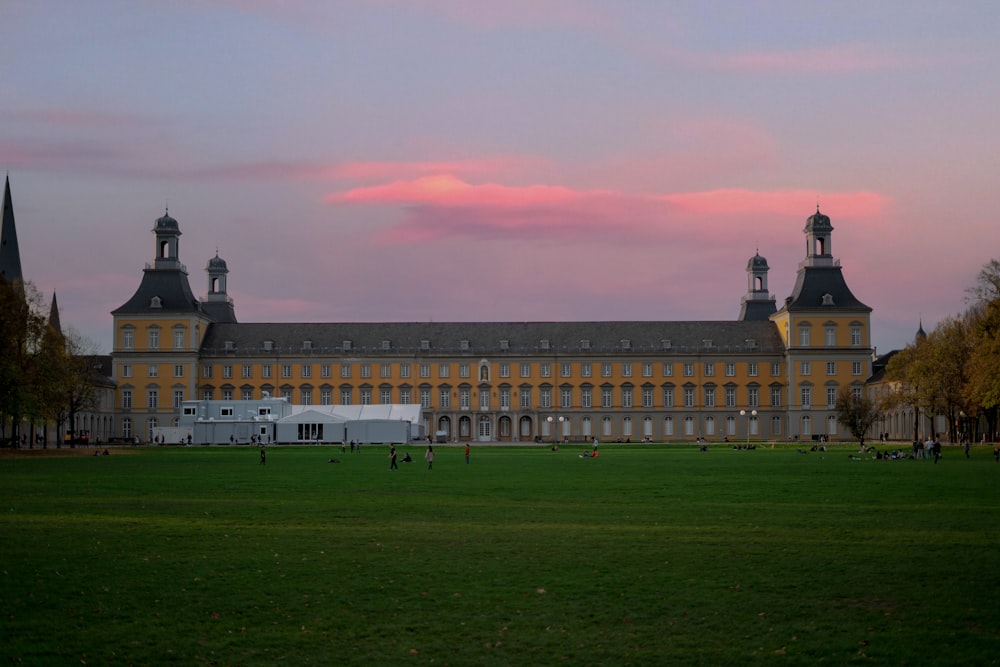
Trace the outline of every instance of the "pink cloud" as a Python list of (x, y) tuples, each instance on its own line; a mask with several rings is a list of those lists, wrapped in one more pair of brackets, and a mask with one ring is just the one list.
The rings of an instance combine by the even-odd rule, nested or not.
[(706, 57), (705, 62), (712, 68), (750, 72), (805, 72), (841, 73), (892, 69), (915, 66), (913, 60), (894, 55), (872, 46), (862, 45), (840, 45), (791, 51), (754, 51)]
[(631, 237), (662, 238), (668, 234), (701, 235), (730, 231), (733, 220), (776, 220), (792, 214), (806, 218), (819, 202), (844, 217), (868, 217), (878, 215), (888, 205), (885, 196), (868, 192), (818, 194), (810, 191), (758, 191), (731, 189), (662, 195), (630, 194), (607, 190), (577, 190), (562, 186), (540, 185), (513, 187), (493, 183), (473, 185), (452, 175), (445, 174), (354, 189), (326, 196), (326, 203), (337, 204), (403, 206), (404, 212), (401, 221), (381, 233), (380, 240), (392, 243), (417, 243), (446, 238), (511, 239), (519, 238), (608, 239)]

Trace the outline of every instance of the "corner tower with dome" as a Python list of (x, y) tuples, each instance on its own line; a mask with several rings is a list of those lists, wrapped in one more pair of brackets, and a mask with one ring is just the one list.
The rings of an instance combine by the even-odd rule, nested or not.
[(152, 232), (155, 237), (154, 261), (146, 264), (139, 287), (129, 300), (112, 312), (114, 323), (113, 372), (118, 384), (118, 407), (124, 413), (119, 431), (121, 437), (146, 439), (146, 435), (153, 426), (176, 426), (181, 401), (196, 395), (199, 352), (209, 325), (216, 322), (236, 323), (233, 303), (226, 293), (226, 263), (217, 255), (208, 262), (208, 293), (205, 300), (198, 299), (191, 290), (186, 267), (179, 260), (179, 239), (181, 235), (177, 221), (166, 212), (155, 222)]
[(872, 354), (870, 319), (872, 309), (856, 298), (846, 283), (840, 263), (832, 254), (832, 225), (829, 217), (821, 213), (818, 206), (816, 213), (808, 218), (804, 230), (806, 237), (806, 257), (800, 264), (792, 294), (786, 298), (782, 308), (770, 316), (786, 347), (786, 382), (789, 401), (789, 431), (807, 439), (815, 435), (838, 436), (840, 430), (834, 409), (838, 393), (845, 388), (858, 396), (863, 395), (866, 380), (871, 374)]

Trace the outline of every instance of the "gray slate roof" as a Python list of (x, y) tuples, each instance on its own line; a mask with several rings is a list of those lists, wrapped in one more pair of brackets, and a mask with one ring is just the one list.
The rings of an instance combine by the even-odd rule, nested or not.
[[(227, 341), (232, 344), (231, 353), (243, 355), (303, 354), (304, 341), (311, 341), (312, 353), (350, 356), (359, 354), (393, 356), (405, 355), (466, 354), (471, 356), (521, 353), (540, 354), (646, 353), (747, 352), (747, 340), (755, 341), (754, 352), (783, 352), (783, 346), (776, 326), (771, 321), (699, 321), (677, 322), (646, 321), (604, 322), (582, 322), (309, 323), (267, 323), (213, 324), (209, 326), (202, 347), (202, 354), (225, 354)], [(265, 350), (265, 341), (272, 341), (272, 351)], [(344, 341), (350, 341), (350, 349), (344, 350)], [(430, 343), (427, 349), (422, 348), (422, 340)], [(383, 349), (383, 341), (389, 341), (389, 349)], [(545, 348), (542, 341), (548, 341), (549, 347)]]
[[(132, 297), (124, 304), (112, 312), (113, 315), (124, 314), (142, 314), (164, 312), (180, 313), (193, 312), (203, 312), (200, 303), (191, 290), (186, 272), (182, 269), (155, 269), (147, 267), (139, 287)], [(151, 306), (153, 297), (159, 297), (161, 308), (155, 308)]]
[[(798, 272), (796, 282), (791, 296), (786, 299), (784, 308), (790, 311), (813, 310), (819, 309), (835, 311), (843, 310), (872, 312), (872, 308), (859, 301), (853, 294), (847, 285), (840, 266), (801, 267)], [(826, 294), (832, 295), (832, 305), (824, 306), (823, 301)]]

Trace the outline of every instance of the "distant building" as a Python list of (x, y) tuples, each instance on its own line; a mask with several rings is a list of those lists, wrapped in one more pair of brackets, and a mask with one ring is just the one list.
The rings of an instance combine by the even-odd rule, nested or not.
[(768, 262), (756, 252), (747, 264), (748, 288), (735, 321), (267, 323), (239, 323), (227, 291), (228, 266), (217, 254), (207, 263), (207, 296), (195, 298), (179, 255), (180, 228), (167, 213), (154, 224), (155, 252), (134, 295), (114, 312), (113, 376), (117, 386), (117, 436), (150, 440), (156, 429), (179, 426), (186, 401), (256, 401), (272, 395), (303, 406), (419, 404), (422, 430), (453, 440), (519, 441), (598, 438), (602, 440), (779, 439), (845, 438), (834, 407), (842, 387), (860, 395), (871, 372), (870, 309), (853, 295), (831, 250), (833, 226), (818, 209), (805, 224), (807, 247), (792, 293), (778, 309), (767, 287)]

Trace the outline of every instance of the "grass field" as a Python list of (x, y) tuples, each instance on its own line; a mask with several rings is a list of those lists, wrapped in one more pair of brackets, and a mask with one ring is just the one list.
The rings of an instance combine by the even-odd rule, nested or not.
[(596, 461), (578, 457), (583, 445), (552, 452), (544, 447), (474, 447), (468, 466), (459, 447), (437, 447), (433, 471), (427, 471), (420, 446), (407, 448), (417, 461), (389, 473), (385, 447), (369, 446), (356, 455), (328, 447), (272, 447), (265, 466), (252, 448), (157, 448), (115, 451), (108, 457), (0, 458), (2, 661), (15, 665), (183, 665), (434, 665), (889, 664), (998, 664), (1000, 650), (1000, 467), (985, 448), (974, 448), (972, 459), (947, 447), (942, 462), (850, 460), (851, 446), (802, 455), (793, 447), (740, 452), (725, 447), (605, 445)]

